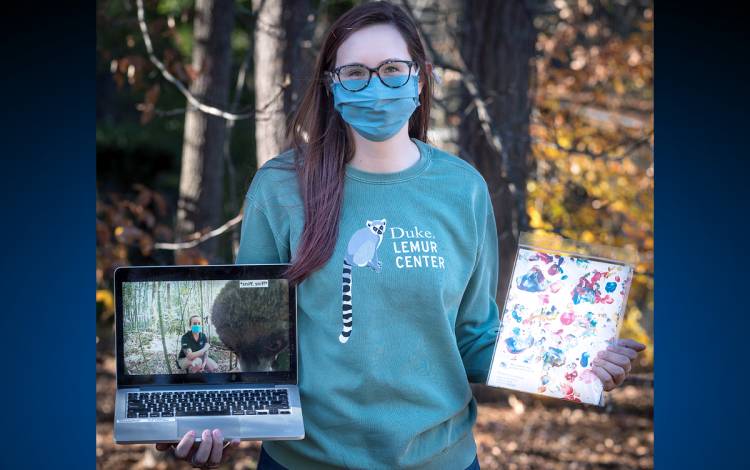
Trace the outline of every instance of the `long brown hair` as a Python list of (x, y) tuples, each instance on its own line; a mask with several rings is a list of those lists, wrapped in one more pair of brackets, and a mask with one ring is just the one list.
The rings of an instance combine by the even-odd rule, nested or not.
[(294, 150), (295, 171), (304, 207), (305, 223), (298, 248), (290, 261), (291, 265), (284, 274), (291, 284), (297, 284), (326, 263), (332, 255), (337, 240), (346, 164), (354, 157), (354, 147), (349, 128), (334, 108), (332, 95), (327, 93), (324, 72), (334, 70), (337, 49), (352, 33), (366, 26), (385, 23), (396, 27), (405, 41), (412, 60), (417, 62), (423, 86), (420, 96), (420, 104), (410, 118), (408, 129), (409, 136), (426, 142), (432, 93), (432, 78), (428, 71), (424, 46), (415, 22), (402, 8), (384, 0), (360, 5), (349, 10), (336, 20), (327, 33), (316, 61), (312, 78), (287, 128), (287, 146)]

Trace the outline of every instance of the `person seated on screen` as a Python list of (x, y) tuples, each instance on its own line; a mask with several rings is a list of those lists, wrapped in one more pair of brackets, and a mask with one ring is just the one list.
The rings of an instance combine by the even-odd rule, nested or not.
[(191, 373), (198, 373), (206, 371), (210, 372), (215, 372), (218, 368), (216, 362), (208, 356), (208, 352), (210, 345), (205, 334), (202, 331), (202, 323), (200, 315), (194, 315), (189, 318), (190, 329), (181, 337), (181, 349), (177, 360), (179, 367)]

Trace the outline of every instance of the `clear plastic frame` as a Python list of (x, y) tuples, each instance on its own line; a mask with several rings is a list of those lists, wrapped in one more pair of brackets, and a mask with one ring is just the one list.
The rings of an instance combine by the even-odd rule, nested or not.
[(603, 384), (592, 370), (592, 362), (597, 353), (618, 339), (638, 256), (634, 249), (594, 245), (558, 237), (522, 232), (506, 296), (499, 330), (487, 381), (487, 385), (600, 406), (604, 404)]

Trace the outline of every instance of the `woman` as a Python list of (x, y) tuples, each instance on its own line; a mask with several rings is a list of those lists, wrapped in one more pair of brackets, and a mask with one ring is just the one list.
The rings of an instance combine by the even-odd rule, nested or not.
[[(485, 383), (499, 323), (495, 299), (499, 264), (496, 225), (488, 188), (480, 173), (464, 161), (426, 143), (432, 82), (431, 72), (416, 26), (403, 10), (383, 1), (354, 7), (335, 22), (324, 41), (311, 82), (290, 127), (291, 149), (271, 160), (255, 175), (247, 195), (238, 263), (292, 262), (286, 277), (299, 285), (298, 301), (300, 390), (307, 436), (301, 441), (264, 441), (258, 468), (430, 468), (453, 469), (479, 468), (472, 431), (478, 410), (469, 383)], [(627, 340), (605, 352), (593, 369), (609, 390), (622, 382), (642, 344)], [(221, 430), (204, 430), (200, 447), (188, 433), (176, 447), (175, 454), (198, 465), (214, 466), (220, 462), (224, 445)]]
[(200, 373), (206, 370), (209, 372), (217, 372), (218, 366), (215, 361), (208, 356), (208, 352), (210, 345), (206, 336), (202, 331), (201, 317), (198, 315), (192, 315), (189, 320), (190, 328), (181, 338), (181, 348), (178, 356), (177, 363), (180, 368), (191, 373)]

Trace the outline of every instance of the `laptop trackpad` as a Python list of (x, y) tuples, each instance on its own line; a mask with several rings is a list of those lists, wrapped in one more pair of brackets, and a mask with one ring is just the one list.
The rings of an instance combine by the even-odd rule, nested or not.
[(184, 417), (177, 419), (178, 434), (180, 438), (188, 431), (193, 430), (196, 434), (196, 438), (200, 439), (204, 429), (212, 430), (216, 428), (220, 429), (225, 438), (240, 437), (240, 419), (235, 417), (206, 417), (196, 418)]

